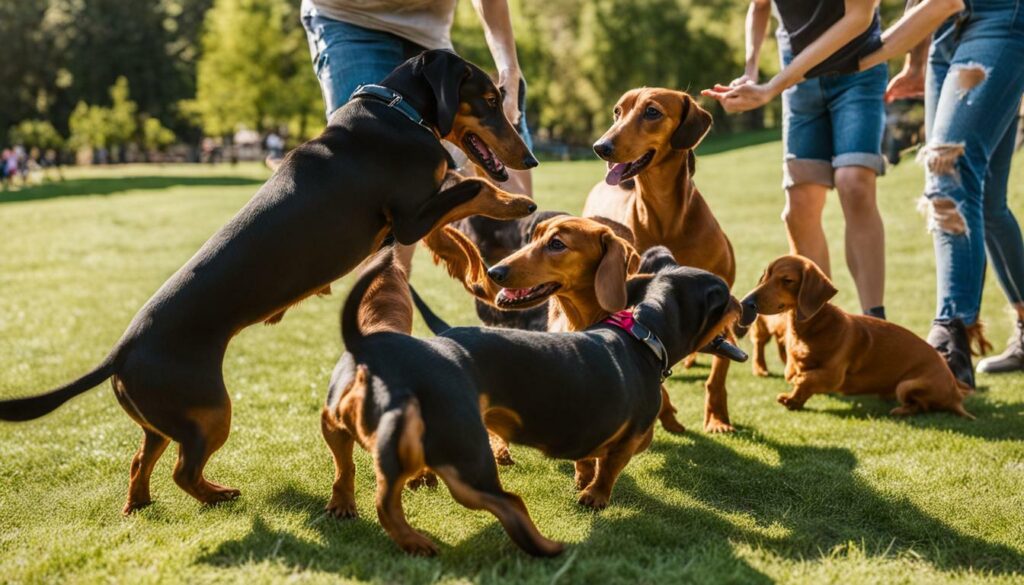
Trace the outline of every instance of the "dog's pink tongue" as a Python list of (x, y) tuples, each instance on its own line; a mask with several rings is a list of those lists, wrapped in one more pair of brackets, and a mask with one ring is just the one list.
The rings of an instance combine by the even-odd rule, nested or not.
[(606, 183), (612, 186), (616, 186), (621, 182), (622, 176), (628, 167), (628, 163), (608, 163), (609, 168), (605, 178)]

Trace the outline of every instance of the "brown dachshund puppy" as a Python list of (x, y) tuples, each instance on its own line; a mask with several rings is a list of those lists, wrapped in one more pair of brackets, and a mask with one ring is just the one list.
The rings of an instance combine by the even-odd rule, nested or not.
[[(548, 331), (582, 331), (626, 307), (625, 284), (638, 270), (641, 260), (632, 245), (632, 234), (624, 225), (602, 218), (582, 218), (565, 215), (558, 215), (537, 223), (529, 243), (488, 270), (479, 250), (466, 236), (450, 227), (434, 230), (424, 241), (433, 253), (436, 261), (443, 261), (448, 272), (478, 299), (504, 309), (522, 310), (542, 305), (550, 300)], [(685, 428), (675, 417), (676, 409), (662, 386), (662, 409), (658, 417), (665, 430), (674, 433), (685, 433)], [(512, 463), (507, 448), (500, 440), (495, 440), (495, 453), (500, 464)]]
[[(622, 223), (634, 232), (636, 248), (641, 254), (652, 246), (665, 245), (681, 265), (705, 269), (719, 276), (732, 286), (735, 278), (735, 258), (730, 242), (694, 183), (695, 159), (693, 151), (711, 128), (712, 116), (684, 92), (658, 88), (640, 88), (626, 92), (614, 107), (614, 124), (594, 145), (595, 152), (609, 164), (605, 181), (595, 186), (588, 195), (583, 216), (603, 216)], [(729, 360), (714, 357), (710, 375), (706, 383), (705, 432), (729, 432), (734, 430), (729, 421), (726, 384)]]
[(967, 389), (957, 381), (938, 353), (923, 340), (908, 330), (892, 323), (866, 316), (848, 314), (827, 301), (838, 292), (818, 266), (808, 259), (797, 256), (784, 256), (771, 263), (758, 285), (743, 301), (743, 324), (749, 324), (757, 313), (770, 315), (785, 313), (788, 319), (787, 338), (786, 380), (793, 385), (792, 392), (778, 395), (777, 400), (791, 410), (798, 409), (814, 394), (839, 392), (846, 395), (875, 394), (896, 398), (901, 405), (890, 412), (895, 416), (942, 410), (973, 418), (961, 405)]

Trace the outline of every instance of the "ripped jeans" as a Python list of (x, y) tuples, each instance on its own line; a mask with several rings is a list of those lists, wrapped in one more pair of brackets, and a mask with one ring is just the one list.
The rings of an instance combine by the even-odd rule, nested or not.
[(967, 0), (967, 10), (943, 24), (936, 32), (930, 49), (926, 87), (926, 127), (927, 145), (920, 154), (926, 169), (925, 199), (921, 202), (927, 211), (935, 249), (937, 285), (937, 319), (960, 318), (968, 325), (975, 323), (979, 316), (986, 265), (986, 251), (1010, 304), (1024, 303), (1024, 244), (1018, 222), (1007, 205), (1007, 185), (1024, 82), (1024, 0)]

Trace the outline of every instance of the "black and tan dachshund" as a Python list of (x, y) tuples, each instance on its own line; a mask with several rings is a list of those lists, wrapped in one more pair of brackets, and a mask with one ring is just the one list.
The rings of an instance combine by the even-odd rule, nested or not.
[[(538, 164), (502, 111), (500, 91), (483, 71), (448, 51), (428, 51), (402, 64), (380, 83), (388, 94), (398, 95), (423, 118), (415, 122), (397, 106), (399, 100), (353, 99), (334, 113), (322, 134), (289, 153), (278, 170), (239, 213), (207, 241), (203, 247), (157, 291), (138, 313), (102, 364), (80, 378), (44, 395), (0, 402), (0, 420), (27, 420), (43, 416), (73, 397), (111, 378), (119, 404), (144, 430), (144, 442), (132, 461), (125, 514), (150, 503), (149, 477), (155, 464), (171, 440), (181, 445), (173, 479), (185, 491), (204, 504), (237, 498), (239, 491), (204, 479), (203, 470), (211, 454), (223, 445), (230, 431), (231, 405), (221, 372), (226, 346), (236, 333), (254, 323), (279, 319), (282, 311), (305, 297), (319, 293), (381, 246), (390, 231), (400, 243), (414, 243), (435, 226), (481, 211), (483, 179), (468, 179), (441, 190), (448, 171), (448, 156), (439, 138), (456, 143), (496, 180), (508, 178), (504, 165), (521, 170)], [(502, 218), (520, 217), (534, 211), (533, 203), (528, 202)]]
[[(648, 446), (661, 405), (661, 383), (667, 367), (718, 338), (739, 314), (740, 307), (721, 278), (697, 269), (674, 267), (631, 282), (633, 297), (643, 299), (634, 309), (635, 323), (627, 330), (605, 322), (581, 332), (553, 333), (459, 326), (427, 341), (389, 331), (364, 335), (358, 323), (359, 306), (374, 279), (392, 263), (391, 254), (381, 254), (356, 282), (343, 308), (341, 329), (346, 350), (333, 375), (326, 405), (336, 431), (329, 439), (338, 470), (333, 495), (353, 516), (355, 512), (352, 447), (356, 441), (374, 456), (377, 479), (376, 508), (383, 527), (401, 548), (414, 554), (434, 554), (434, 544), (407, 524), (400, 501), (404, 484), (425, 467), (435, 472), (448, 486), (455, 500), (472, 509), (487, 509), (497, 517), (515, 543), (532, 555), (558, 555), (563, 546), (540, 535), (520, 498), (502, 489), (486, 431), (491, 429), (510, 442), (532, 446), (552, 457), (576, 460), (580, 503), (594, 508), (606, 507), (615, 479), (634, 454)], [(637, 334), (645, 326), (651, 335)]]

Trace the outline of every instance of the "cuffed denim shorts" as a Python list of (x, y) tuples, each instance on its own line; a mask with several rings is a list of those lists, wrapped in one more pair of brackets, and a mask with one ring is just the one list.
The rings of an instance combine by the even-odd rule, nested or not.
[[(809, 183), (834, 187), (834, 170), (841, 167), (858, 166), (873, 170), (879, 175), (885, 174), (885, 160), (881, 153), (882, 140), (885, 124), (884, 94), (888, 81), (887, 64), (880, 64), (870, 69), (852, 74), (828, 75), (806, 80), (785, 90), (782, 95), (783, 112), (784, 170), (783, 188)], [(779, 34), (781, 61), (787, 65), (793, 59), (786, 40)]]

